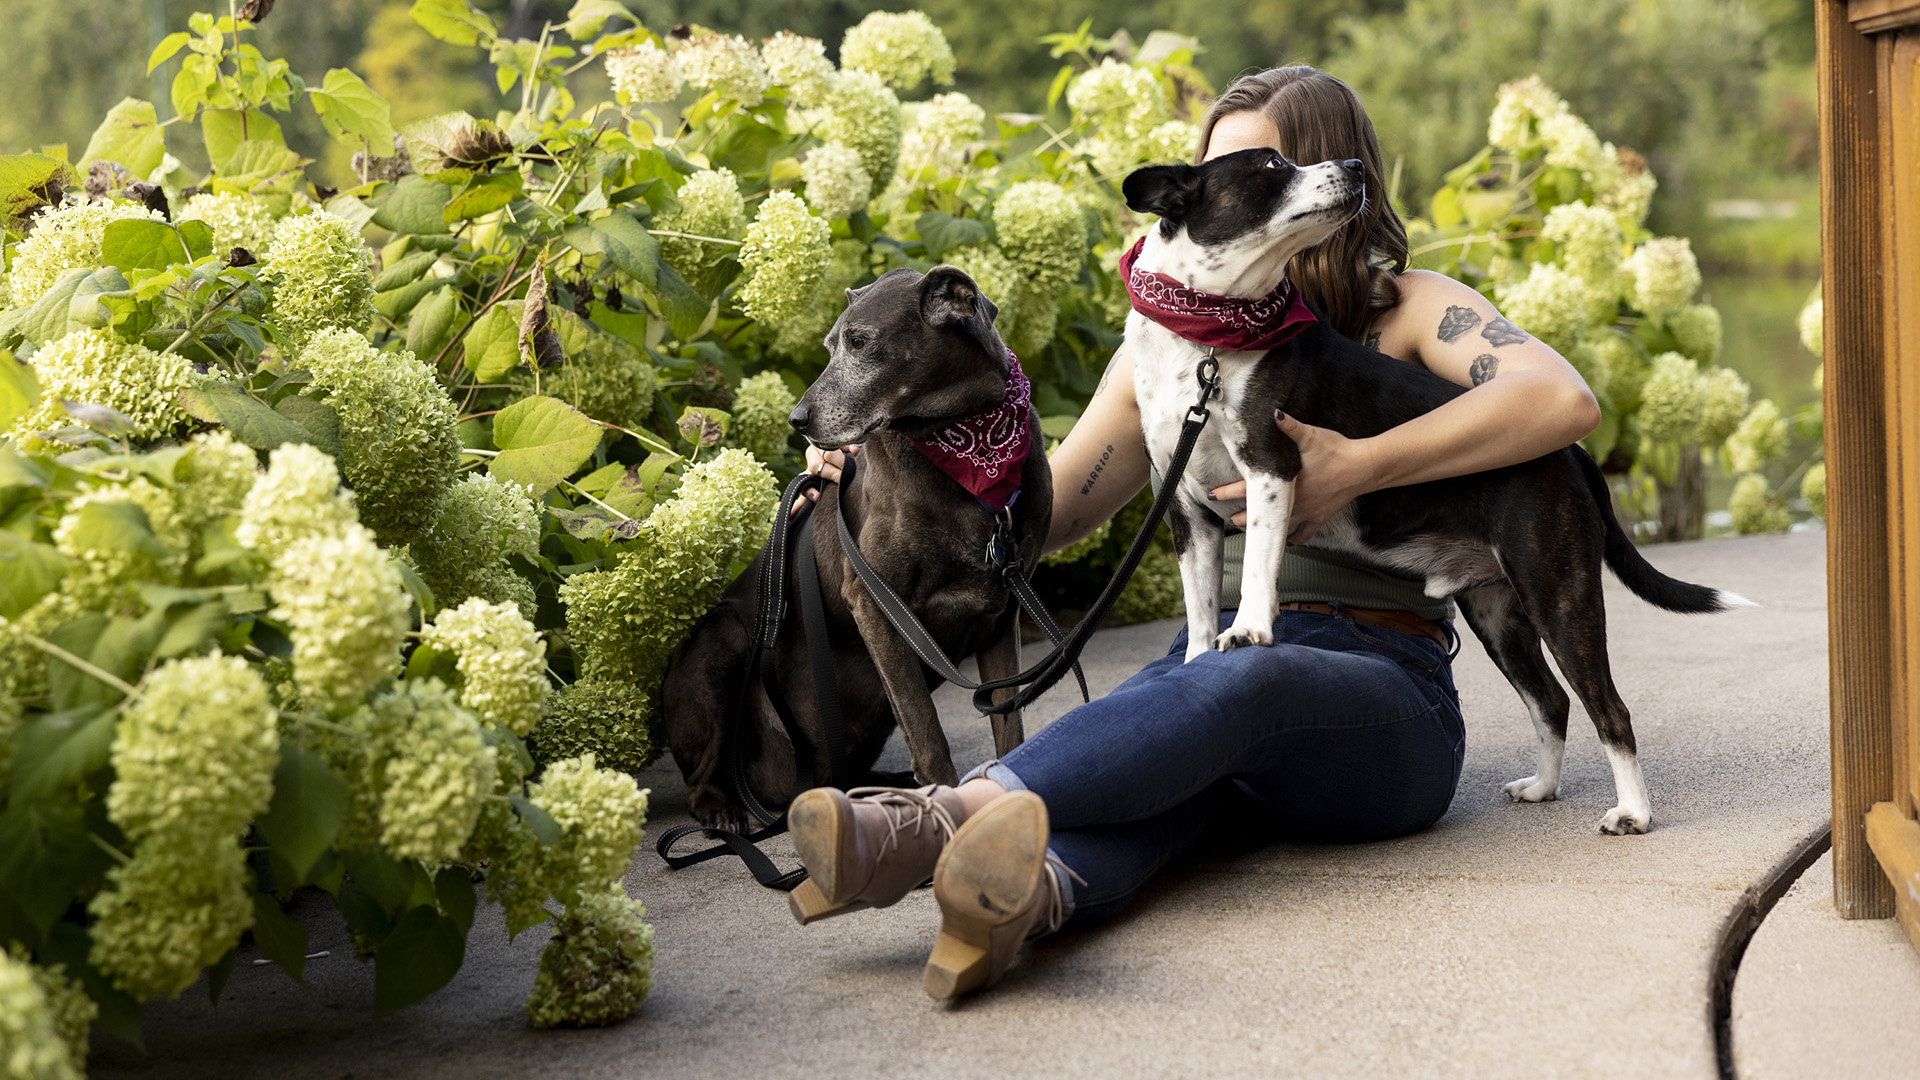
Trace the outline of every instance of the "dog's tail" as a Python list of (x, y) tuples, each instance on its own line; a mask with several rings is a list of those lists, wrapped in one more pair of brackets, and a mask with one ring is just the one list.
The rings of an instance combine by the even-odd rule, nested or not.
[(1759, 606), (1754, 602), (1734, 593), (1678, 580), (1662, 573), (1647, 562), (1615, 517), (1610, 489), (1598, 465), (1584, 449), (1576, 445), (1569, 448), (1577, 462), (1604, 523), (1604, 557), (1607, 565), (1621, 582), (1642, 599), (1669, 611), (1688, 614), (1712, 613)]

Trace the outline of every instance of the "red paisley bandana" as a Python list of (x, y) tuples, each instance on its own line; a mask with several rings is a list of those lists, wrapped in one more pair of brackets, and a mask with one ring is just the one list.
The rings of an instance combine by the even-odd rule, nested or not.
[(1281, 345), (1318, 320), (1297, 291), (1285, 278), (1273, 292), (1260, 299), (1244, 299), (1220, 296), (1198, 291), (1166, 275), (1137, 268), (1136, 262), (1145, 242), (1144, 237), (1123, 255), (1118, 265), (1135, 310), (1183, 338), (1201, 346), (1234, 352), (1267, 350)]
[(1009, 372), (1005, 396), (998, 406), (956, 422), (931, 434), (930, 438), (910, 440), (933, 464), (961, 484), (995, 514), (1010, 505), (1020, 489), (1023, 464), (1030, 450), (1030, 384), (1012, 350), (1008, 350)]

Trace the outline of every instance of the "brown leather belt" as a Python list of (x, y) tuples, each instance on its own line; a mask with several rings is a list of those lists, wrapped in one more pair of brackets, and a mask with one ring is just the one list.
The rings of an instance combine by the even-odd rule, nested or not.
[(1345, 607), (1337, 608), (1329, 603), (1297, 601), (1278, 604), (1278, 609), (1304, 611), (1337, 616), (1343, 615), (1355, 621), (1400, 633), (1426, 637), (1440, 645), (1442, 649), (1451, 650), (1452, 645), (1446, 630), (1437, 622), (1406, 610), (1388, 610)]

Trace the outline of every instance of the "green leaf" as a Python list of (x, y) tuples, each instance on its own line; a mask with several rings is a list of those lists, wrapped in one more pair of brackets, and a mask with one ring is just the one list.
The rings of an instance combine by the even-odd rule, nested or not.
[(435, 252), (421, 252), (406, 257), (387, 267), (372, 284), (376, 293), (392, 290), (415, 281), (438, 260), (439, 254)]
[(300, 425), (310, 437), (304, 440), (325, 451), (336, 459), (341, 456), (339, 412), (331, 405), (295, 394), (283, 399), (274, 406), (275, 410)]
[(101, 241), (102, 261), (124, 272), (146, 269), (160, 269), (191, 261), (191, 256), (178, 232), (169, 223), (147, 219), (120, 219), (107, 224)]
[[(412, 864), (405, 865), (377, 848), (355, 848), (343, 853), (349, 879), (391, 917), (396, 918), (407, 908), (414, 889)], [(375, 935), (376, 942), (385, 934)]]
[(281, 191), (290, 193), (309, 160), (281, 144), (258, 139), (248, 139), (237, 147), (229, 161), (227, 171), (212, 178), (214, 191), (238, 194), (260, 194)]
[(276, 899), (268, 893), (255, 892), (252, 897), (255, 914), (252, 930), (255, 944), (262, 956), (278, 965), (297, 982), (301, 982), (308, 944), (308, 935), (305, 927), (287, 914)]
[(205, 111), (200, 122), (210, 162), (217, 173), (231, 172), (235, 157), (244, 143), (254, 141), (285, 147), (284, 135), (278, 122), (261, 110), (214, 109)]
[(368, 148), (373, 157), (391, 156), (395, 138), (389, 103), (354, 73), (344, 67), (328, 71), (320, 88), (308, 90), (309, 99), (320, 116), (327, 131), (335, 140), (356, 149)]
[(494, 442), (503, 452), (490, 462), (490, 473), (497, 478), (512, 483), (531, 485), (536, 499), (584, 464), (598, 447), (603, 430), (582, 413), (558, 399), (538, 396), (520, 400), (500, 412), (494, 419)]
[(483, 37), (490, 40), (497, 36), (491, 18), (474, 10), (463, 0), (416, 0), (410, 12), (417, 23), (438, 39), (457, 45), (471, 46), (477, 44)]
[(463, 935), (471, 930), (476, 907), (476, 895), (471, 872), (459, 866), (449, 866), (439, 871), (434, 878), (435, 895), (441, 912), (451, 918)]
[(518, 305), (497, 304), (482, 315), (467, 332), (463, 341), (463, 363), (480, 383), (496, 382), (519, 365), (519, 311), (515, 310)]
[(663, 263), (659, 268), (660, 285), (657, 295), (667, 317), (669, 329), (676, 340), (690, 342), (701, 336), (710, 327), (719, 302), (703, 297), (686, 282), (670, 264)]
[[(20, 724), (13, 737), (14, 756), (8, 780), (13, 802), (36, 800), (64, 792), (108, 765), (118, 714), (97, 703), (49, 714), (32, 715)], [(49, 667), (72, 671), (66, 665), (54, 659)]]
[(166, 150), (164, 133), (158, 122), (155, 106), (150, 102), (128, 97), (112, 108), (92, 136), (81, 160), (81, 168), (96, 160), (117, 162), (138, 178), (144, 179), (162, 164)]
[(286, 860), (303, 881), (346, 822), (350, 801), (347, 783), (318, 755), (302, 748), (292, 739), (282, 739), (280, 760), (275, 770), (273, 798), (266, 812), (254, 821), (261, 836)]
[(716, 445), (725, 437), (731, 418), (729, 413), (712, 407), (686, 406), (677, 424), (680, 434), (689, 442), (698, 447), (706, 447)]
[(170, 616), (164, 633), (154, 648), (154, 657), (169, 658), (197, 651), (228, 625), (231, 615), (225, 600), (216, 600), (194, 606), (177, 615)]
[(451, 285), (452, 278), (424, 278), (376, 295), (374, 301), (375, 309), (390, 320), (397, 321), (404, 317), (426, 296)]
[(7, 430), (37, 405), (40, 398), (40, 389), (35, 369), (29, 364), (18, 360), (12, 353), (0, 349), (0, 430)]
[(988, 239), (988, 232), (985, 223), (976, 218), (960, 218), (930, 210), (917, 216), (916, 227), (929, 259), (937, 259), (950, 250)]
[(286, 443), (315, 443), (315, 438), (304, 426), (245, 393), (235, 384), (221, 380), (208, 380), (200, 386), (181, 391), (177, 399), (186, 411), (197, 418), (226, 427), (236, 439), (255, 449), (272, 450)]
[(1050, 86), (1047, 97), (1047, 109), (1050, 110), (1054, 108), (1065, 89), (1072, 75), (1073, 69), (1071, 65), (1063, 65), (1057, 73)]
[(411, 679), (439, 678), (450, 685), (455, 685), (458, 679), (457, 666), (458, 654), (423, 643), (417, 647), (409, 657), (404, 673), (405, 677)]
[(623, 211), (616, 211), (606, 216), (569, 228), (564, 235), (566, 242), (583, 253), (603, 255), (618, 268), (648, 288), (658, 290), (661, 286), (658, 240), (633, 216)]
[(79, 268), (66, 271), (33, 306), (21, 315), (14, 328), (25, 340), (38, 344), (57, 339), (77, 329), (107, 327), (113, 324), (115, 314), (104, 302), (114, 298), (132, 299), (135, 293), (127, 280), (116, 267), (106, 267), (98, 270)]
[(507, 797), (522, 820), (534, 834), (540, 845), (549, 846), (560, 842), (564, 837), (564, 830), (548, 812), (522, 794), (512, 793)]
[(217, 1007), (219, 998), (231, 974), (237, 952), (237, 948), (230, 948), (220, 959), (206, 968), (206, 973), (209, 1001), (210, 1005)]
[(18, 233), (27, 215), (33, 210), (56, 201), (66, 184), (71, 172), (66, 162), (43, 154), (30, 153), (0, 157), (0, 212), (4, 213), (8, 229)]
[[(112, 859), (89, 838), (88, 812), (99, 813), (99, 803), (89, 805), (61, 790), (52, 798), (27, 797), (16, 785), (11, 803), (0, 819), (0, 880), (7, 884), (0, 892), (0, 909), (6, 909), (11, 939), (46, 936), (46, 945), (55, 945), (59, 937), (57, 921), (76, 898), (92, 893)], [(83, 942), (77, 956), (84, 962), (87, 953)]]
[(115, 500), (89, 503), (74, 513), (75, 523), (69, 534), (69, 541), (79, 548), (100, 551), (111, 551), (165, 559), (172, 553), (153, 533), (146, 512), (133, 502)]
[(419, 610), (421, 620), (431, 619), (437, 613), (437, 600), (432, 590), (409, 561), (397, 557), (389, 561), (402, 579), (403, 585)]
[(484, 183), (473, 186), (450, 201), (442, 210), (443, 221), (450, 225), (457, 222), (477, 218), (496, 211), (512, 202), (520, 193), (518, 189), (505, 183)]
[(415, 176), (408, 176), (400, 181), (373, 216), (372, 223), (395, 233), (415, 235), (445, 234), (450, 231), (442, 213), (450, 198), (451, 192), (447, 186)]
[(176, 32), (166, 36), (154, 49), (150, 55), (147, 70), (148, 75), (175, 55), (191, 39), (187, 32)]
[(564, 28), (575, 41), (585, 40), (599, 36), (609, 18), (621, 17), (638, 26), (642, 22), (625, 5), (615, 0), (578, 0), (570, 10)]
[(460, 310), (457, 293), (453, 289), (438, 290), (414, 307), (407, 329), (405, 347), (419, 358), (430, 361), (444, 345)]
[(192, 219), (173, 223), (174, 227), (187, 249), (191, 260), (203, 259), (212, 254), (213, 236), (211, 227), (203, 221)]
[(383, 1016), (423, 999), (451, 981), (464, 961), (465, 935), (456, 921), (430, 905), (422, 905), (408, 911), (391, 933), (378, 944), (375, 956), (375, 1016)]

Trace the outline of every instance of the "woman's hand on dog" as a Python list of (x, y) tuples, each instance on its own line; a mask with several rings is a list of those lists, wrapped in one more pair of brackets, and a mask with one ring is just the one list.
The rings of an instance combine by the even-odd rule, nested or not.
[[(840, 450), (824, 451), (810, 444), (806, 450), (806, 473), (819, 476), (831, 482), (838, 483), (841, 478), (841, 466), (847, 454), (857, 454), (861, 448), (857, 443), (844, 448), (844, 452)], [(805, 494), (806, 500), (817, 501), (818, 489), (810, 489)], [(797, 514), (801, 505), (796, 501), (792, 513)]]
[[(1307, 542), (1329, 520), (1354, 499), (1374, 489), (1378, 474), (1371, 440), (1348, 438), (1331, 429), (1307, 425), (1277, 410), (1274, 421), (1281, 432), (1294, 441), (1301, 454), (1301, 471), (1295, 481), (1288, 540), (1299, 545)], [(1238, 480), (1213, 489), (1210, 493), (1215, 500), (1228, 501), (1246, 498), (1246, 481)], [(1245, 527), (1246, 515), (1244, 510), (1230, 518), (1235, 525)]]

